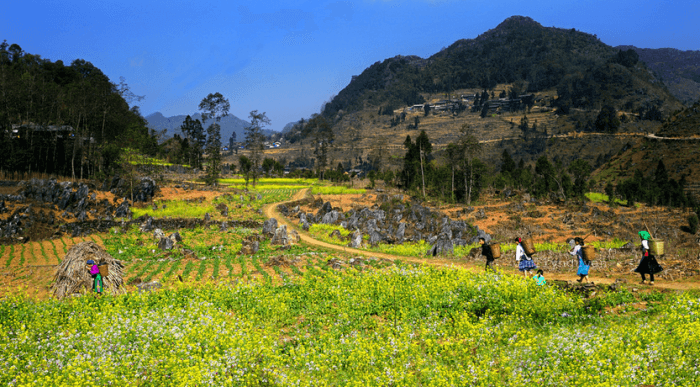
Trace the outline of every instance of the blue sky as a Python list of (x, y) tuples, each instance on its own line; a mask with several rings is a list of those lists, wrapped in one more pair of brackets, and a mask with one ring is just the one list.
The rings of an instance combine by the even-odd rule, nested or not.
[(459, 39), (475, 37), (513, 15), (529, 16), (545, 26), (572, 28), (597, 35), (607, 45), (629, 44), (646, 48), (672, 47), (684, 50), (700, 50), (699, 20), (700, 4), (697, 0), (669, 1), (601, 1), (597, 0), (559, 1), (514, 1), (400, 0), (211, 2), (200, 1), (96, 0), (90, 1), (52, 0), (48, 1), (14, 1), (4, 5), (0, 18), (0, 38), (20, 45), (26, 52), (69, 63), (78, 57), (92, 62), (117, 84), (123, 75), (134, 93), (147, 97), (139, 103), (144, 116), (160, 110), (165, 116), (195, 113), (199, 102), (209, 93), (220, 92), (231, 101), (231, 113), (245, 120), (251, 110), (265, 111), (272, 122), (272, 129), (279, 130), (287, 123), (318, 112), (322, 104), (346, 86), (351, 78), (375, 62), (398, 55), (429, 56)]

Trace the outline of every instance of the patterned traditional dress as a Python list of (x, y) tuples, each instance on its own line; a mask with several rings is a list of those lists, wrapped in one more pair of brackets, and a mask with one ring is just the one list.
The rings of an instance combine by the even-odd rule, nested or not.
[(642, 258), (638, 266), (634, 271), (641, 274), (650, 274), (652, 275), (662, 271), (663, 269), (659, 264), (654, 255), (653, 256), (649, 250), (648, 240), (642, 240)]
[(531, 257), (527, 256), (521, 244), (522, 243), (518, 243), (516, 250), (516, 260), (519, 261), (519, 270), (522, 271), (535, 270), (536, 266), (534, 262)]

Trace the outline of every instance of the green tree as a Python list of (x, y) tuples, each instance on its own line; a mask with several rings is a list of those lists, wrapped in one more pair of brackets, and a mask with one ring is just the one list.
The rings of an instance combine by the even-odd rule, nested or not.
[(265, 158), (262, 163), (262, 167), (265, 174), (268, 175), (273, 169), (275, 164), (275, 160), (271, 158)]
[(419, 155), (421, 172), (422, 184), (422, 190), (424, 199), (426, 195), (425, 190), (425, 164), (429, 160), (432, 150), (432, 145), (429, 140), (427, 135), (423, 129), (420, 133), (416, 140), (415, 146), (417, 147)]
[(451, 194), (450, 196), (453, 203), (455, 200), (455, 172), (460, 160), (462, 156), (462, 151), (460, 148), (459, 144), (449, 143), (445, 151), (445, 156), (449, 165), (451, 169)]
[(460, 129), (459, 146), (462, 152), (463, 173), (465, 188), (465, 204), (470, 205), (472, 198), (472, 193), (474, 186), (474, 182), (475, 172), (473, 164), (475, 158), (480, 153), (482, 148), (474, 133), (474, 131), (468, 124), (464, 124)]
[(617, 112), (613, 106), (605, 104), (601, 109), (596, 119), (595, 124), (596, 128), (600, 131), (608, 133), (613, 133), (617, 131), (620, 125), (620, 121), (617, 116)]
[(608, 182), (606, 186), (605, 187), (605, 193), (608, 197), (608, 202), (611, 206), (615, 204), (615, 188), (612, 182)]
[(188, 164), (194, 168), (201, 168), (201, 163), (206, 137), (202, 124), (198, 119), (194, 120), (188, 115), (183, 122), (180, 128), (184, 137), (187, 141), (187, 148), (189, 151), (188, 156)]
[(591, 166), (586, 160), (578, 159), (571, 163), (568, 169), (570, 173), (572, 173), (574, 179), (573, 188), (573, 192), (576, 196), (581, 197), (584, 195), (587, 187), (587, 180), (591, 172)]
[(252, 165), (252, 164), (251, 160), (247, 157), (243, 155), (239, 156), (239, 162), (240, 170), (244, 177), (247, 189), (249, 181), (251, 173)]
[(517, 167), (515, 162), (512, 158), (510, 154), (507, 149), (504, 149), (501, 159), (501, 172), (511, 177), (516, 168)]
[(535, 195), (540, 197), (554, 191), (559, 184), (556, 171), (554, 167), (549, 161), (546, 156), (542, 156), (536, 161), (535, 172), (538, 176), (538, 178), (535, 187)]
[(334, 134), (330, 122), (324, 117), (320, 115), (316, 115), (308, 121), (307, 126), (313, 133), (315, 144), (314, 154), (316, 158), (317, 173), (322, 181), (325, 176), (325, 171), (328, 166), (328, 155), (329, 149), (334, 140)]
[(212, 123), (207, 128), (207, 138), (205, 150), (207, 154), (207, 158), (208, 164), (206, 172), (205, 180), (207, 184), (212, 185), (216, 184), (220, 175), (222, 159), (221, 150), (222, 142), (221, 144), (220, 125), (217, 123)]
[(264, 150), (264, 140), (263, 129), (266, 125), (270, 125), (271, 121), (266, 116), (266, 112), (260, 113), (256, 110), (254, 110), (249, 113), (250, 125), (245, 128), (245, 146), (250, 152), (251, 171), (254, 187), (260, 168)]
[(220, 126), (218, 123), (224, 117), (228, 116), (230, 108), (230, 102), (218, 92), (209, 94), (199, 103), (199, 109), (202, 113), (202, 119), (204, 123), (211, 118), (215, 121), (207, 128), (206, 151), (208, 158), (208, 166), (205, 179), (208, 184), (215, 184), (220, 176), (221, 170), (221, 143)]

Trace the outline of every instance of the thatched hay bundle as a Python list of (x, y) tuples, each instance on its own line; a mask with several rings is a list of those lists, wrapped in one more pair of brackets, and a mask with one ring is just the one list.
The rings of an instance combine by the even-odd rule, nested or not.
[(113, 295), (126, 293), (123, 278), (124, 267), (121, 262), (115, 259), (101, 247), (92, 241), (85, 241), (72, 246), (69, 250), (56, 271), (51, 291), (56, 297), (60, 299), (80, 291), (83, 287), (87, 289), (92, 289), (93, 280), (89, 273), (86, 263), (88, 260), (92, 260), (99, 264), (103, 262), (107, 264), (109, 275), (103, 277), (104, 291), (110, 291)]

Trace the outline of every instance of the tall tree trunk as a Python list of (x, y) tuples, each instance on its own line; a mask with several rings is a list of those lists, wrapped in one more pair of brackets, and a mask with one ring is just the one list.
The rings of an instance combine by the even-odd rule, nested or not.
[(451, 199), (454, 204), (454, 193), (455, 187), (454, 189), (455, 183), (455, 172), (454, 163), (452, 166), (452, 171), (451, 190)]
[(468, 189), (467, 169), (467, 165), (465, 162), (464, 166), (464, 170), (463, 173), (465, 188), (465, 204), (469, 205), (470, 201)]
[(467, 205), (470, 205), (471, 199), (472, 190), (473, 182), (473, 170), (471, 158), (468, 163), (469, 167), (469, 187), (468, 192)]
[(77, 151), (77, 147), (79, 135), (78, 134), (78, 130), (80, 123), (81, 117), (81, 113), (79, 113), (79, 115), (78, 122), (74, 131), (73, 148), (71, 161), (72, 177), (72, 181), (75, 182), (75, 167), (74, 163)]
[(424, 173), (423, 160), (423, 156), (422, 145), (419, 145), (420, 164), (421, 166), (422, 186), (422, 190), (423, 198), (425, 199), (426, 194), (425, 193), (425, 182)]

